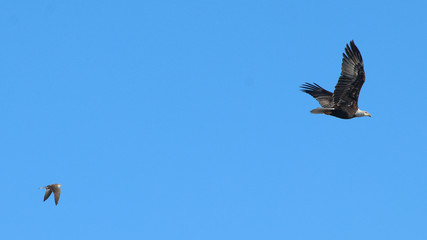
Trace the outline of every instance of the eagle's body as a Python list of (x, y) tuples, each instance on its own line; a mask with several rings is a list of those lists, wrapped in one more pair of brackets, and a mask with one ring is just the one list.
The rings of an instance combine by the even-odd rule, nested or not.
[(322, 107), (314, 109), (310, 112), (318, 115), (322, 113), (344, 119), (350, 119), (356, 117), (371, 116), (368, 112), (360, 110), (358, 107), (358, 99), (360, 91), (365, 81), (365, 75), (362, 56), (353, 41), (350, 41), (350, 47), (347, 43), (343, 57), (341, 75), (333, 93), (324, 89), (315, 83), (312, 84), (306, 83), (301, 86), (303, 92), (307, 93), (314, 97), (319, 102)]

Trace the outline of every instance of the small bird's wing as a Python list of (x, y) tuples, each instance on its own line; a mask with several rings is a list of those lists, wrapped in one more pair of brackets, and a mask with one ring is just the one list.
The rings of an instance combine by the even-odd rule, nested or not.
[(44, 197), (44, 201), (46, 201), (50, 196), (52, 192), (52, 190), (48, 188), (46, 188), (46, 191)]
[(340, 75), (339, 80), (335, 88), (333, 95), (334, 104), (338, 107), (350, 110), (356, 112), (358, 108), (358, 99), (360, 91), (365, 81), (365, 76), (363, 60), (360, 52), (352, 40), (349, 47), (348, 43), (345, 49), (345, 53), (343, 53), (342, 68), (341, 77)]
[(332, 108), (334, 104), (333, 101), (333, 94), (330, 92), (324, 89), (315, 83), (311, 84), (306, 82), (301, 87), (301, 91), (302, 91), (309, 94), (317, 100), (323, 108)]
[(62, 190), (58, 187), (56, 186), (55, 185), (52, 189), (54, 193), (55, 203), (57, 206), (60, 197), (61, 191)]

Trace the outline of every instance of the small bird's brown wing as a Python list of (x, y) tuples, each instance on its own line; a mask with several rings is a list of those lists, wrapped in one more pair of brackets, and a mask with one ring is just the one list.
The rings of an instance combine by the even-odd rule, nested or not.
[(44, 201), (45, 201), (49, 198), (52, 193), (52, 190), (48, 188), (47, 187), (44, 197)]
[(358, 108), (358, 99), (360, 91), (365, 81), (365, 76), (363, 60), (360, 52), (352, 40), (349, 47), (347, 43), (345, 50), (345, 54), (343, 54), (342, 66), (342, 70), (341, 75), (333, 93), (333, 98), (335, 106), (348, 111), (352, 111), (356, 112)]
[(60, 188), (55, 186), (55, 187), (52, 188), (52, 189), (54, 193), (55, 203), (57, 206), (60, 197), (61, 191), (61, 189)]

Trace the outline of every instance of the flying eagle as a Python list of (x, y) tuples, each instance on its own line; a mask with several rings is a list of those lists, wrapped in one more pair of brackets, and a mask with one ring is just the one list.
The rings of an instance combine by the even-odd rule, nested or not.
[(365, 81), (365, 75), (362, 57), (360, 52), (352, 40), (349, 45), (347, 44), (343, 55), (341, 76), (340, 77), (333, 93), (330, 92), (324, 89), (315, 83), (311, 84), (306, 82), (301, 87), (301, 91), (308, 93), (318, 101), (322, 107), (311, 110), (311, 113), (316, 114), (324, 114), (333, 116), (344, 119), (350, 119), (356, 117), (372, 116), (366, 111), (360, 110), (358, 107), (358, 99), (360, 91)]

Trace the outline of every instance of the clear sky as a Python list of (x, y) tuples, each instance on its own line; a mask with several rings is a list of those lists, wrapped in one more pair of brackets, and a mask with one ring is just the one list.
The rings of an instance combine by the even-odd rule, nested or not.
[[(0, 227), (2, 239), (140, 239), (161, 240), (312, 239), (427, 239), (427, 129), (426, 94), (427, 18), (425, 1), (236, 1), (86, 1), (39, 0), (35, 1), (1, 1), (0, 6), (0, 130), (0, 179), (2, 190)], [(373, 117), (347, 120), (308, 113), (319, 104), (298, 88), (304, 82), (315, 82), (332, 91), (340, 74), (343, 49), (353, 39), (364, 57), (366, 80), (359, 98), (359, 107), (371, 113)], [(53, 183), (62, 183), (62, 194), (56, 207), (52, 198), (43, 203), (44, 190), (38, 188)]]

